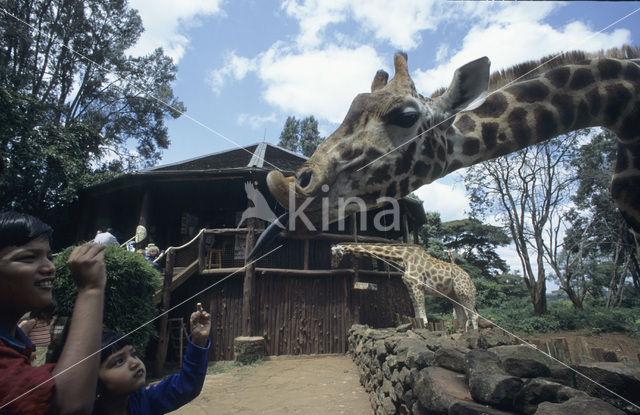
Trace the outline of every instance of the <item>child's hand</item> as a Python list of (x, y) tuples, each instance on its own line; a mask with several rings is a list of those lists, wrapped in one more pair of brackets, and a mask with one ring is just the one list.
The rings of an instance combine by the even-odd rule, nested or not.
[(210, 314), (202, 310), (201, 304), (198, 302), (198, 311), (191, 314), (190, 321), (192, 340), (196, 345), (203, 347), (207, 346), (211, 325), (211, 318)]
[(75, 248), (71, 253), (67, 261), (67, 264), (76, 283), (79, 289), (86, 289), (97, 288), (104, 289), (106, 282), (106, 269), (104, 261), (104, 245), (89, 243)]

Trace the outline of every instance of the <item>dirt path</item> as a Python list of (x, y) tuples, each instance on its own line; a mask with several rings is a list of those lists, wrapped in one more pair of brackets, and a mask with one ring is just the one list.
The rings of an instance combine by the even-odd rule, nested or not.
[(311, 357), (276, 357), (256, 365), (233, 368), (223, 373), (208, 375), (200, 397), (171, 414), (189, 415), (250, 414), (295, 414), (320, 415), (331, 414), (362, 415), (373, 414), (367, 395), (359, 382), (358, 370), (350, 358), (344, 355), (324, 355)]

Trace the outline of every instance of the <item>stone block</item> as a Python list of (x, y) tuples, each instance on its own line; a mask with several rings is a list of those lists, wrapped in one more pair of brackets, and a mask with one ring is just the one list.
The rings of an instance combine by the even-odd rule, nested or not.
[(450, 406), (459, 401), (473, 401), (465, 380), (464, 375), (439, 367), (428, 367), (421, 370), (417, 376), (413, 388), (414, 394), (418, 399), (423, 408), (430, 414), (447, 414)]
[(520, 391), (523, 385), (522, 379), (509, 375), (502, 369), (499, 359), (495, 354), (485, 350), (479, 349), (475, 349), (466, 354), (465, 359), (466, 372), (471, 394), (476, 401), (481, 403), (490, 405), (500, 409), (512, 410), (514, 399)]
[(245, 364), (249, 364), (265, 357), (265, 339), (261, 336), (255, 336), (253, 337), (238, 337), (234, 338), (234, 357), (235, 361)]
[(586, 398), (576, 397), (562, 403), (541, 402), (538, 406), (538, 408), (534, 415), (570, 415), (574, 414), (579, 415), (624, 415), (624, 412), (609, 404), (601, 400), (594, 398)]

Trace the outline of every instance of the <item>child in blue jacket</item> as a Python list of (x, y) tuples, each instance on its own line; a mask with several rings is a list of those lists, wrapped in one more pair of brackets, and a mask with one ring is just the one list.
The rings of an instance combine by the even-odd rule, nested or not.
[(207, 355), (210, 345), (209, 336), (211, 324), (210, 315), (201, 309), (198, 303), (199, 310), (190, 315), (191, 332), (180, 373), (169, 377), (155, 385), (145, 388), (146, 378), (146, 369), (144, 363), (136, 356), (134, 347), (117, 333), (104, 333), (103, 338), (103, 348), (114, 342), (114, 344), (102, 351), (101, 363), (98, 374), (98, 387), (93, 415), (134, 415), (163, 414), (173, 411), (189, 402), (199, 395), (206, 375), (207, 365)]

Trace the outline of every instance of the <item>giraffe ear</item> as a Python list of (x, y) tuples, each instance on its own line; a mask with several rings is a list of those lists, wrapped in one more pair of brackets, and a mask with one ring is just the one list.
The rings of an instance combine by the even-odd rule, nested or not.
[(481, 105), (486, 97), (488, 88), (490, 61), (486, 56), (468, 63), (456, 70), (449, 88), (440, 96), (434, 99), (433, 107), (448, 116), (464, 110), (471, 110)]

